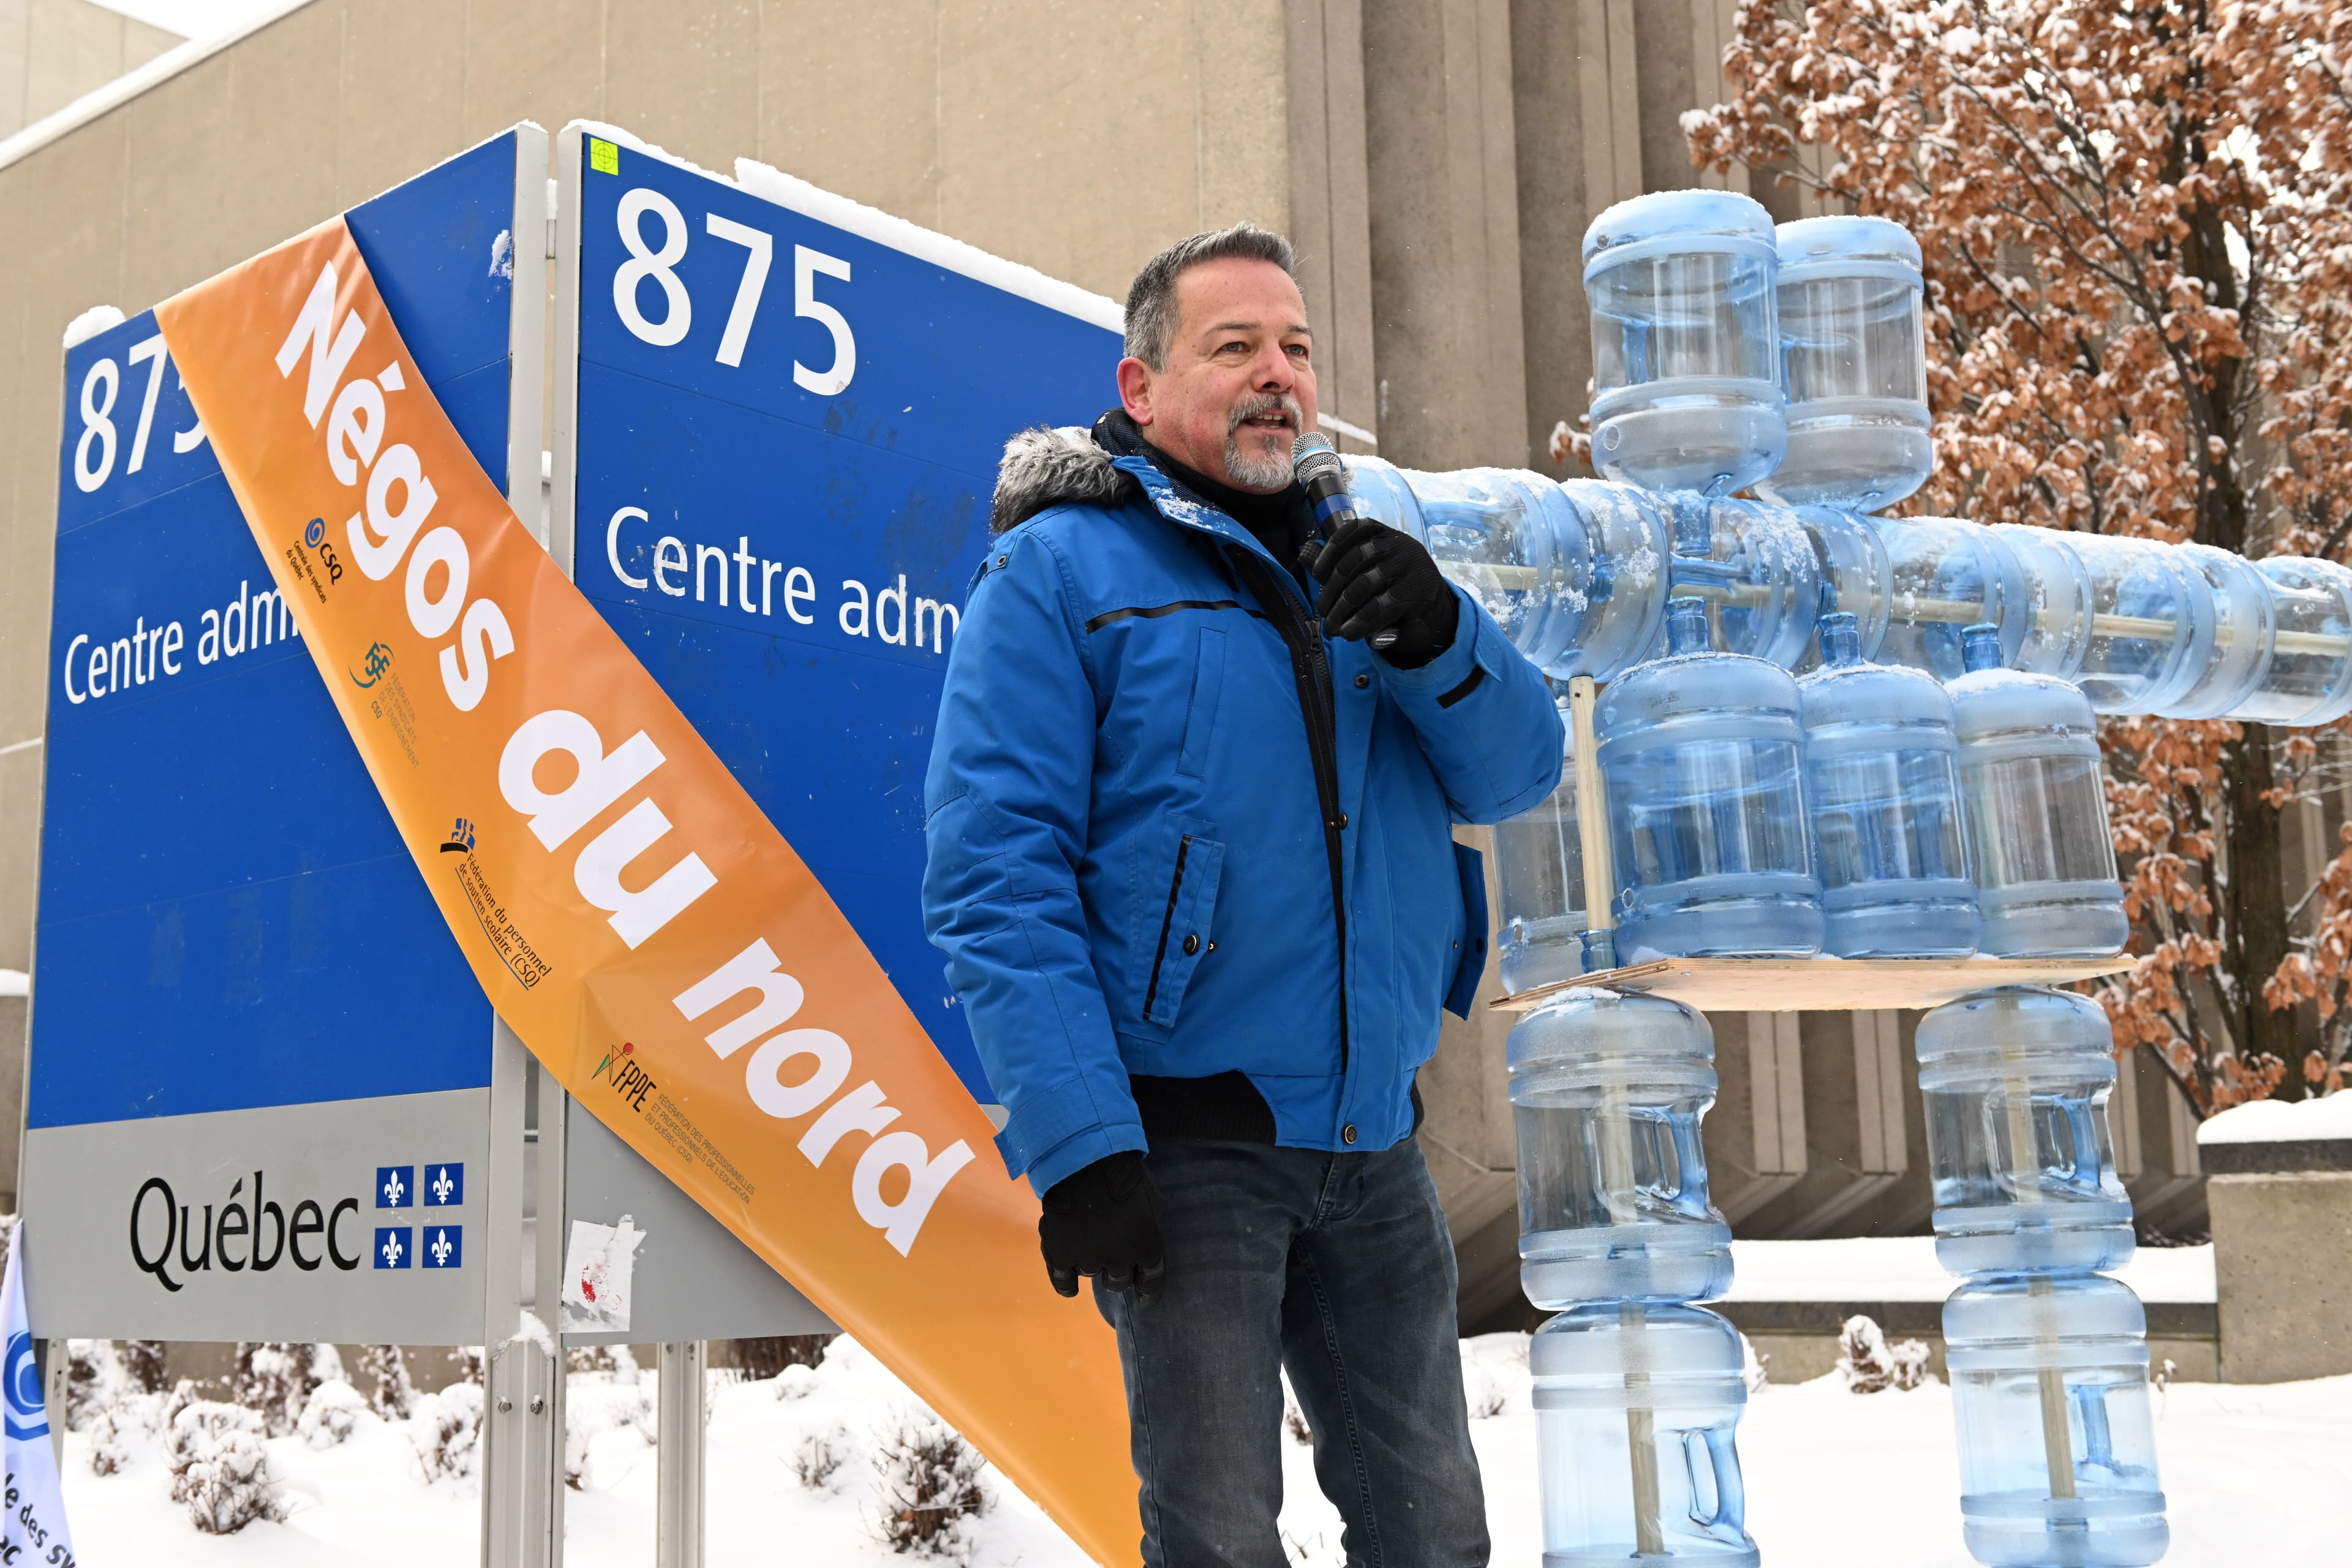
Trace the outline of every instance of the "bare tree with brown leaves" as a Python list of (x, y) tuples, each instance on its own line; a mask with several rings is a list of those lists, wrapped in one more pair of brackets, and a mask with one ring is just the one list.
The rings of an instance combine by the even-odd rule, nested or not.
[[(1925, 249), (1937, 470), (1913, 510), (1979, 520), (2200, 542), (2240, 552), (2345, 555), (2352, 523), (2352, 13), (2341, 0), (1745, 0), (1724, 62), (1727, 102), (1685, 117), (1695, 163), (1739, 162), (1811, 184), (1832, 205), (1904, 223)], [(2201, 1115), (2243, 1100), (2340, 1085), (2352, 1012), (2352, 850), (2310, 890), (2286, 884), (2281, 810), (2302, 793), (2337, 785), (2335, 737), (2252, 724), (2125, 719), (2105, 725), (2111, 813), (2128, 873), (2137, 966), (2104, 994), (2121, 1047), (2148, 1047)], [(2309, 998), (2324, 1021), (2318, 1048), (2299, 1040), (2294, 1004)], [(2314, 936), (2294, 938), (2293, 910), (2315, 910)]]

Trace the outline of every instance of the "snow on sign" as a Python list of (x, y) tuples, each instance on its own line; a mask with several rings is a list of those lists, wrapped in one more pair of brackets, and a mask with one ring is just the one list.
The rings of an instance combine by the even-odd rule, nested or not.
[[(44, 1239), (30, 1306), (44, 1333), (101, 1337), (480, 1342), (484, 1339), (483, 1227), (489, 1215), (481, 1180), (492, 1115), (493, 1020), (304, 650), (148, 311), (72, 344), (67, 353), (22, 1203)], [(489, 474), (535, 466), (540, 418), (540, 245), (519, 256), (512, 236), (543, 231), (545, 134), (519, 126), (352, 210), (347, 218), (430, 387)], [(342, 567), (309, 537), (284, 541), (331, 581)]]
[(976, 1097), (993, 1100), (920, 921), (923, 784), (938, 701), (965, 590), (986, 546), (988, 504), (1003, 441), (1023, 425), (1087, 424), (1114, 399), (1119, 314), (1113, 303), (745, 161), (727, 182), (587, 128), (579, 137), (576, 408), (564, 423), (566, 363), (558, 366), (558, 518), (574, 518), (574, 578), (825, 886), (939, 1048)]

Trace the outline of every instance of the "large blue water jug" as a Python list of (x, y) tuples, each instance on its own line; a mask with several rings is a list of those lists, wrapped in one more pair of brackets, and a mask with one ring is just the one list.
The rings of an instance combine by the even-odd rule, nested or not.
[(2192, 663), (2180, 693), (2153, 710), (2166, 718), (2210, 719), (2228, 713), (2248, 699), (2262, 681), (2272, 658), (2276, 628), (2275, 611), (2267, 579), (2243, 555), (2206, 546), (2184, 544), (2173, 547), (2185, 565), (2202, 577), (2214, 624), (2213, 637), (2203, 648), (2201, 663)]
[(2225, 716), (2237, 720), (2300, 727), (2328, 724), (2352, 710), (2352, 570), (2326, 560), (2274, 555), (2253, 563), (2270, 595), (2273, 624), (2269, 659), (2256, 684)]
[(1970, 1276), (2113, 1269), (2128, 1261), (2135, 1248), (2131, 1204), (2116, 1171), (2106, 1106), (2117, 1080), (2111, 1028), (2102, 1007), (2084, 996), (2053, 990), (2018, 987), (1990, 990), (1933, 1009), (1921, 1018), (1916, 1039), (1933, 1192), (1937, 1257), (1947, 1269)]
[(1605, 681), (1633, 662), (1656, 637), (1664, 616), (1669, 549), (1665, 512), (1654, 500), (1628, 487), (1588, 480), (1557, 483), (1530, 471), (1480, 468), (1438, 473), (1400, 469), (1377, 458), (1348, 458), (1349, 491), (1363, 513), (1410, 533), (1426, 546), (1448, 578), (1475, 596), (1522, 655), (1556, 679), (1586, 674)]
[(1605, 689), (1596, 710), (1599, 762), (1606, 786), (1619, 903), (1615, 952), (1622, 963), (1681, 955), (1807, 955), (1821, 951), (1824, 921), (1802, 797), (1800, 701), (1793, 676), (1761, 658), (1712, 652), (1704, 601), (1681, 596), (1670, 602), (1668, 656), (1631, 670)]
[(2144, 714), (2161, 710), (2181, 699), (2208, 669), (2216, 632), (2216, 608), (2211, 586), (2179, 549), (2152, 541), (2003, 525), (1991, 531), (2025, 574), (2030, 625), (2009, 661), (2013, 668), (2065, 679), (2081, 689), (2097, 712)]
[(2002, 957), (2098, 957), (2120, 952), (2129, 930), (2106, 812), (2102, 760), (2091, 703), (2076, 687), (2057, 678), (2002, 668), (2000, 633), (1989, 625), (1966, 628), (1968, 673), (1950, 683), (1969, 837), (1978, 877), (1982, 952)]
[[(1888, 555), (1887, 630), (1867, 656), (1880, 662), (1924, 669), (1948, 682), (1966, 671), (1963, 629), (1975, 623), (1997, 626), (2006, 664), (2011, 664), (2031, 618), (2028, 587), (2014, 556), (1983, 525), (1954, 519), (1908, 517), (1865, 519)], [(1863, 613), (1864, 605), (1841, 599), (1836, 607)]]
[(1590, 1304), (1563, 1312), (1538, 1329), (1529, 1343), (1544, 1537), (1543, 1568), (1628, 1568), (1629, 1564), (1695, 1563), (1713, 1568), (1753, 1568), (1760, 1554), (1744, 1530), (1745, 1496), (1735, 1437), (1747, 1396), (1739, 1336), (1727, 1321), (1700, 1308), (1627, 1303)]
[[(1822, 603), (1822, 561), (1797, 514), (1787, 509), (1732, 499), (1711, 499), (1688, 491), (1654, 497), (1656, 505), (1672, 519), (1672, 593), (1706, 600), (1716, 647), (1790, 668), (1798, 663), (1813, 637), (1813, 623)], [(1664, 626), (1653, 656), (1664, 651)]]
[(1732, 1277), (1729, 1227), (1710, 1204), (1699, 1124), (1717, 1090), (1711, 1029), (1701, 1014), (1666, 998), (1585, 988), (1569, 992), (1528, 1012), (1509, 1035), (1507, 1054), (1517, 1145), (1523, 1289), (1538, 1307), (1558, 1308), (1597, 1300), (1690, 1301), (1719, 1295)]
[(1997, 1568), (2144, 1568), (2160, 1559), (2169, 1542), (2153, 1437), (2143, 1308), (2127, 1287), (2095, 1275), (1972, 1280), (1947, 1300), (1943, 1319), (1961, 1468), (1964, 1535), (1972, 1556)]
[(1566, 742), (1560, 784), (1549, 797), (1531, 810), (1495, 826), (1494, 857), (1499, 892), (1501, 936), (1497, 945), (1500, 977), (1506, 992), (1517, 993), (1580, 975), (1584, 971), (1581, 939), (1587, 925), (1583, 855), (1578, 814), (1573, 739), (1565, 697), (1559, 703)]
[(1811, 822), (1826, 922), (1825, 951), (1844, 957), (1968, 956), (1979, 940), (1977, 895), (1967, 856), (1951, 700), (1935, 678), (1918, 670), (1862, 662), (1854, 615), (1837, 611), (1820, 618), (1821, 667), (1799, 681), (1804, 737), (1804, 788)]
[(1756, 484), (1757, 494), (1787, 506), (1820, 504), (1868, 512), (1881, 511), (1916, 491), (1933, 469), (1925, 355), (1921, 250), (1901, 225), (1879, 217), (1838, 216), (1805, 219), (1778, 226), (1778, 307), (1782, 384), (1787, 396), (1787, 451), (1776, 471)]
[(1734, 192), (1687, 190), (1654, 193), (1617, 204), (1595, 217), (1583, 240), (1584, 282), (1591, 307), (1594, 393), (1590, 408), (1593, 464), (1608, 478), (1654, 489), (1728, 495), (1769, 474), (1781, 458), (1787, 438), (1778, 373), (1777, 255), (1772, 220), (1761, 205)]

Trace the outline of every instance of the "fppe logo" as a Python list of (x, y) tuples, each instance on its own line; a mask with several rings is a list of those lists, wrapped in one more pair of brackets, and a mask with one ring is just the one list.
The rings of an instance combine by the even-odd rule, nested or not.
[[(414, 1207), (456, 1207), (464, 1204), (465, 1166), (461, 1162), (436, 1164), (377, 1168), (374, 1189), (376, 1208), (395, 1210)], [(452, 1268), (462, 1267), (462, 1227), (456, 1225), (426, 1225), (419, 1230), (406, 1226), (376, 1226), (373, 1254), (373, 1268), (380, 1269)]]

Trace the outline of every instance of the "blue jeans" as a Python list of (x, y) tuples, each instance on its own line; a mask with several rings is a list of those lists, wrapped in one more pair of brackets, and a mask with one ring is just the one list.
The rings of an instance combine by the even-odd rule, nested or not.
[(1384, 1152), (1336, 1153), (1225, 1141), (1166, 1140), (1146, 1158), (1164, 1207), (1168, 1263), (1165, 1295), (1150, 1308), (1097, 1286), (1097, 1304), (1117, 1332), (1125, 1374), (1148, 1568), (1287, 1568), (1276, 1521), (1282, 1498), (1283, 1398), (1278, 1371), (1286, 1366), (1312, 1433), (1317, 1479), (1342, 1517), (1349, 1568), (1483, 1568), (1490, 1554), (1482, 1489), (1468, 1431), (1455, 1321), (1456, 1268), (1445, 1224), (1417, 1142), (1410, 1137)]

